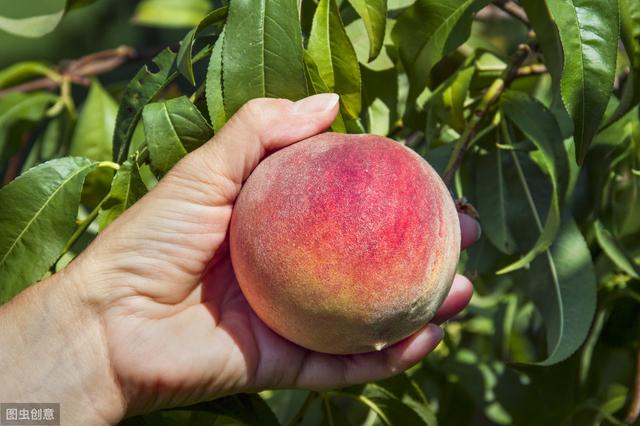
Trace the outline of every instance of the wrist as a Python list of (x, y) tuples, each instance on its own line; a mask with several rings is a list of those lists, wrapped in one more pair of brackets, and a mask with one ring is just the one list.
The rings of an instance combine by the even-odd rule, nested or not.
[(124, 417), (125, 404), (119, 387), (111, 368), (104, 330), (99, 313), (88, 301), (84, 287), (85, 279), (78, 275), (75, 265), (48, 278), (19, 294), (16, 298), (0, 308), (0, 369), (3, 373), (3, 380), (0, 384), (0, 402), (25, 402), (60, 403), (61, 424), (115, 424)]

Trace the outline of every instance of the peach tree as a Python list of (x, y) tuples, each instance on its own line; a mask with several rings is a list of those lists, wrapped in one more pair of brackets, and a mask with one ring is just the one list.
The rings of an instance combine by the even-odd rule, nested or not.
[(178, 160), (211, 138), (246, 101), (260, 96), (299, 99), (314, 93), (335, 92), (341, 96), (340, 114), (331, 127), (336, 132), (384, 134), (414, 149), (436, 168), (463, 209), (480, 218), (483, 236), (462, 258), (458, 268), (474, 281), (476, 294), (463, 314), (446, 324), (446, 338), (437, 350), (415, 367), (389, 380), (322, 392), (284, 390), (232, 396), (202, 404), (128, 419), (123, 424), (370, 425), (503, 424), (634, 424), (640, 409), (640, 2), (626, 0), (142, 0), (128, 9), (108, 0), (47, 1), (48, 9), (25, 17), (0, 13), (1, 49), (20, 37), (50, 40), (78, 13), (104, 17), (113, 11), (100, 5), (105, 2), (117, 11), (106, 25), (154, 27), (160, 46), (137, 40), (138, 47), (119, 46), (56, 62), (41, 60), (42, 49), (21, 60), (0, 62), (0, 202), (0, 303), (6, 302), (25, 287), (63, 268), (102, 230), (153, 187)]

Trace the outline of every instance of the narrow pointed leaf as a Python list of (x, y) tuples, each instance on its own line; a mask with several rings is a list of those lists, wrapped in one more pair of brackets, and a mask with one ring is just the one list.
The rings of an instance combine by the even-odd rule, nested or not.
[(552, 187), (551, 201), (544, 224), (540, 223), (540, 235), (533, 248), (517, 261), (501, 269), (496, 273), (501, 274), (513, 271), (528, 265), (535, 257), (546, 250), (552, 243), (557, 233), (560, 223), (560, 201), (564, 196), (568, 182), (568, 164), (559, 127), (552, 113), (538, 101), (522, 92), (509, 91), (502, 95), (503, 109), (505, 114), (537, 148), (543, 159), (544, 171), (548, 174)]
[(411, 90), (414, 98), (423, 90), (428, 83), (431, 70), (441, 59), (467, 40), (470, 34), (472, 19), (475, 12), (490, 2), (489, 0), (418, 0), (400, 15), (392, 33), (394, 41), (398, 47), (400, 56), (410, 80)]
[(603, 127), (607, 127), (621, 118), (634, 107), (640, 103), (640, 2), (633, 0), (620, 0), (621, 34), (623, 44), (629, 58), (631, 69), (628, 77), (625, 83), (620, 103), (614, 112), (607, 120)]
[(211, 123), (216, 133), (225, 124), (227, 120), (224, 107), (222, 83), (222, 49), (225, 31), (223, 30), (213, 47), (208, 67), (206, 81), (206, 98), (208, 111)]
[(507, 213), (507, 205), (508, 201), (503, 173), (502, 154), (501, 150), (496, 150), (483, 157), (478, 162), (476, 172), (476, 182), (477, 206), (480, 216), (480, 221), (482, 225), (483, 233), (498, 249), (507, 254), (513, 254), (517, 246), (516, 242), (508, 226)]
[(340, 95), (341, 111), (346, 119), (354, 119), (358, 117), (362, 108), (361, 89), (361, 78), (359, 65), (356, 53), (347, 35), (335, 0), (320, 0), (315, 12), (307, 51), (315, 63), (320, 77), (330, 90)]
[(564, 61), (560, 88), (563, 102), (573, 121), (577, 161), (582, 162), (599, 126), (610, 97), (615, 76), (619, 33), (619, 9), (618, 0), (552, 0), (546, 2), (558, 29), (564, 53)]
[(70, 154), (73, 156), (82, 156), (98, 161), (108, 160), (112, 158), (112, 143), (118, 107), (116, 103), (113, 99), (104, 89), (97, 80), (92, 83), (89, 93), (78, 118), (71, 143)]
[(598, 220), (594, 224), (595, 235), (599, 245), (610, 259), (623, 271), (636, 279), (640, 279), (640, 267), (629, 254), (627, 254), (624, 248), (618, 240), (606, 229), (602, 223)]
[(297, 4), (296, 0), (235, 0), (230, 3), (226, 25), (226, 33), (233, 35), (225, 38), (222, 50), (222, 58), (224, 101), (227, 116), (231, 116), (245, 103), (251, 99), (261, 97), (285, 98), (295, 100), (305, 97), (307, 93), (307, 88), (304, 71), (302, 41)]
[(377, 57), (383, 45), (385, 33), (387, 5), (387, 0), (348, 0), (363, 20), (369, 39), (370, 44), (369, 53), (369, 62)]
[(545, 321), (548, 352), (548, 356), (536, 364), (544, 366), (553, 365), (566, 359), (577, 350), (587, 337), (595, 313), (596, 301), (596, 278), (589, 249), (578, 227), (571, 218), (565, 218), (557, 238), (553, 244), (545, 254), (538, 257), (531, 265), (529, 276), (532, 281), (535, 302)]
[(227, 16), (227, 7), (221, 7), (211, 12), (193, 29), (188, 33), (182, 41), (177, 56), (177, 67), (181, 74), (193, 85), (195, 85), (195, 79), (193, 71), (192, 52), (194, 44), (198, 35), (205, 29), (215, 24), (221, 24)]
[(74, 230), (83, 182), (87, 174), (95, 168), (95, 163), (89, 159), (77, 157), (66, 157), (47, 162), (33, 168), (0, 190), (0, 237), (0, 275), (3, 279), (0, 283), (0, 303), (5, 302), (27, 286), (40, 279), (60, 254)]
[(138, 165), (135, 158), (126, 161), (121, 165), (113, 179), (110, 192), (107, 199), (102, 205), (98, 218), (98, 222), (101, 230), (105, 228), (115, 219), (144, 195), (147, 191), (141, 177)]

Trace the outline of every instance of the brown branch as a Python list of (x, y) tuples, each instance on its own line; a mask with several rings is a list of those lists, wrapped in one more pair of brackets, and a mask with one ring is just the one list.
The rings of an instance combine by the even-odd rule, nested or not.
[(0, 90), (0, 96), (15, 92), (29, 92), (39, 90), (53, 90), (59, 87), (65, 79), (77, 84), (88, 86), (90, 83), (90, 77), (107, 73), (119, 67), (125, 63), (141, 57), (135, 49), (127, 46), (123, 46), (116, 48), (94, 53), (87, 55), (72, 61), (63, 61), (56, 69), (52, 76), (33, 80)]
[(483, 96), (467, 122), (464, 133), (456, 144), (443, 175), (443, 181), (450, 187), (454, 176), (460, 166), (465, 155), (474, 140), (485, 117), (490, 111), (500, 97), (518, 75), (518, 71), (531, 52), (531, 46), (527, 44), (521, 44), (501, 78), (495, 79)]
[(528, 18), (523, 8), (511, 0), (494, 0), (493, 4), (504, 12), (518, 20), (524, 24), (529, 28), (530, 24)]
[(632, 391), (632, 400), (627, 415), (625, 419), (625, 423), (630, 424), (634, 424), (640, 416), (640, 349), (638, 349), (636, 363), (636, 371), (635, 382), (634, 387)]

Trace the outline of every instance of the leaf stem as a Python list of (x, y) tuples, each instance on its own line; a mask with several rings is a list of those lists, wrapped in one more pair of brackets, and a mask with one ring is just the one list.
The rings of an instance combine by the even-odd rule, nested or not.
[(520, 67), (528, 57), (531, 50), (530, 44), (521, 44), (501, 77), (493, 81), (470, 116), (464, 130), (463, 134), (456, 144), (443, 175), (444, 182), (450, 187), (454, 176), (461, 164), (464, 156), (475, 140), (481, 124), (492, 108), (517, 75)]
[(97, 217), (102, 206), (109, 197), (107, 194), (100, 202), (78, 225), (79, 225), (75, 232), (72, 235), (65, 245), (60, 255), (52, 265), (50, 269), (52, 273), (54, 272), (57, 264), (60, 260), (75, 244), (78, 240), (86, 231), (91, 224)]

